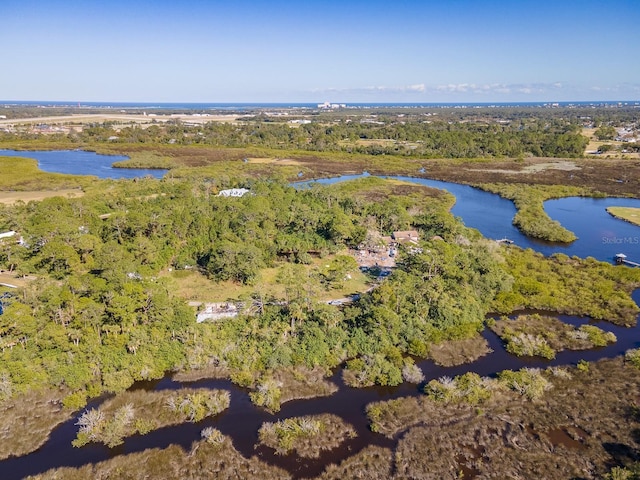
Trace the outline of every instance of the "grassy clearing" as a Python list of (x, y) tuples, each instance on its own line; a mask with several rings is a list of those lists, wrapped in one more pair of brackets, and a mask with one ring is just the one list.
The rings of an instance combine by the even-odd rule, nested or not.
[[(5, 284), (12, 285), (19, 288), (26, 286), (28, 283), (36, 278), (35, 276), (19, 276), (14, 273), (10, 273), (6, 271), (2, 271), (0, 274), (0, 284)], [(0, 292), (4, 291), (4, 287), (0, 287)]]
[(68, 197), (72, 198), (76, 197), (80, 197), (84, 195), (84, 192), (78, 188), (71, 189), (63, 189), (52, 191), (32, 191), (10, 192), (0, 192), (0, 203), (10, 205), (20, 201), (27, 203), (30, 201), (38, 201), (55, 196)]
[(487, 354), (493, 352), (484, 338), (478, 335), (474, 337), (466, 339), (446, 341), (433, 345), (429, 349), (429, 357), (438, 365), (448, 367), (470, 363)]
[(343, 441), (356, 435), (354, 429), (339, 417), (327, 414), (309, 416), (290, 418), (273, 423), (269, 422), (262, 425), (259, 431), (259, 443), (275, 450), (277, 454), (284, 455), (292, 451), (303, 458), (318, 458), (322, 451), (338, 448)]
[(25, 395), (20, 395), (0, 403), (0, 416), (3, 420), (0, 429), (0, 459), (4, 459), (12, 455), (21, 456), (34, 451), (45, 443), (54, 427), (70, 418), (71, 412), (63, 408), (60, 400), (62, 396), (61, 392), (51, 391), (40, 391), (36, 392), (32, 391)]
[(635, 225), (640, 226), (640, 208), (626, 207), (607, 207), (607, 212), (616, 218), (624, 220)]
[[(223, 302), (247, 297), (257, 289), (260, 289), (265, 296), (281, 299), (285, 299), (285, 288), (276, 280), (281, 268), (285, 265), (284, 263), (275, 267), (263, 269), (260, 273), (260, 277), (255, 285), (245, 285), (230, 281), (215, 282), (196, 270), (181, 270), (165, 271), (160, 275), (172, 279), (174, 284), (174, 292), (181, 298), (188, 301), (211, 302)], [(340, 288), (318, 290), (318, 301), (327, 301), (366, 291), (369, 287), (370, 279), (360, 271), (355, 271), (345, 280)], [(346, 254), (346, 251), (320, 258), (313, 258), (311, 265), (303, 265), (309, 275), (319, 271), (327, 266), (337, 255)]]
[(586, 325), (576, 328), (563, 322), (556, 318), (534, 314), (535, 315), (521, 315), (512, 320), (505, 317), (491, 324), (491, 329), (497, 333), (505, 342), (507, 351), (519, 356), (541, 356), (549, 359), (554, 358), (557, 352), (567, 349), (574, 350), (581, 350), (604, 346), (617, 340), (614, 334), (604, 331), (594, 325)]
[(230, 400), (229, 392), (222, 390), (192, 389), (183, 389), (176, 391), (160, 391), (156, 392), (136, 391), (124, 392), (107, 401), (99, 408), (85, 411), (78, 420), (80, 427), (74, 446), (79, 447), (89, 442), (100, 442), (112, 447), (121, 444), (124, 438), (138, 433), (143, 434), (165, 426), (187, 422), (197, 422), (208, 416), (216, 415), (228, 407)]

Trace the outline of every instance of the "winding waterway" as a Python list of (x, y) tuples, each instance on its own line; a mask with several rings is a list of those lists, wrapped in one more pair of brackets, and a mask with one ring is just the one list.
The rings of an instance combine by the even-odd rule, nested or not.
[[(207, 426), (213, 426), (232, 439), (235, 448), (247, 458), (256, 455), (268, 462), (284, 468), (297, 478), (319, 475), (329, 463), (340, 462), (369, 445), (393, 447), (394, 441), (369, 430), (365, 412), (366, 405), (372, 402), (420, 394), (418, 385), (406, 383), (396, 387), (354, 389), (345, 386), (341, 379), (341, 370), (337, 369), (331, 379), (340, 389), (332, 396), (286, 402), (278, 414), (272, 415), (252, 404), (247, 390), (238, 387), (227, 380), (202, 380), (194, 382), (176, 382), (169, 375), (156, 382), (140, 382), (134, 387), (150, 390), (178, 389), (184, 387), (199, 387), (228, 390), (231, 395), (230, 407), (220, 415), (195, 424), (189, 423), (162, 428), (143, 436), (139, 435), (126, 439), (123, 445), (110, 449), (100, 444), (90, 444), (79, 449), (72, 447), (71, 443), (77, 432), (77, 416), (57, 427), (45, 445), (35, 452), (18, 458), (11, 458), (0, 462), (3, 479), (16, 479), (52, 468), (64, 466), (79, 466), (104, 460), (117, 455), (142, 451), (149, 448), (165, 448), (172, 444), (179, 445), (188, 452), (193, 442), (200, 439), (200, 431)], [(608, 346), (584, 351), (560, 351), (552, 361), (539, 358), (520, 358), (507, 353), (497, 335), (488, 329), (482, 334), (494, 351), (472, 363), (453, 367), (441, 367), (428, 360), (418, 362), (426, 377), (426, 381), (446, 375), (451, 377), (471, 371), (483, 376), (491, 376), (502, 370), (575, 364), (580, 360), (594, 361), (619, 356), (629, 349), (640, 347), (640, 317), (633, 328), (620, 327), (606, 322), (592, 322), (587, 318), (561, 315), (557, 318), (576, 326), (590, 323), (615, 334), (619, 341)], [(304, 459), (292, 454), (284, 456), (275, 455), (268, 447), (255, 447), (258, 441), (258, 430), (263, 423), (296, 416), (320, 414), (321, 412), (335, 414), (351, 424), (357, 432), (357, 436), (344, 442), (341, 447), (325, 453), (317, 459)], [(634, 301), (640, 305), (640, 288), (633, 293)], [(95, 408), (101, 401), (97, 399), (86, 408)]]
[(151, 176), (161, 179), (168, 170), (157, 169), (113, 168), (112, 163), (130, 159), (129, 157), (118, 155), (107, 155), (81, 150), (33, 151), (0, 150), (0, 156), (23, 157), (37, 160), (39, 168), (45, 172), (78, 175), (90, 175), (105, 179), (136, 178)]
[[(78, 466), (97, 462), (118, 455), (177, 444), (188, 450), (194, 441), (199, 440), (202, 428), (213, 426), (232, 439), (235, 448), (247, 457), (257, 455), (269, 463), (283, 467), (296, 477), (308, 477), (320, 474), (328, 463), (340, 462), (369, 445), (393, 446), (393, 441), (369, 430), (364, 407), (371, 402), (419, 394), (419, 386), (406, 383), (396, 387), (355, 389), (345, 386), (341, 379), (341, 370), (337, 369), (331, 380), (339, 386), (338, 391), (332, 396), (286, 402), (278, 414), (272, 415), (252, 405), (247, 391), (226, 380), (202, 380), (194, 382), (176, 382), (169, 375), (156, 382), (139, 383), (134, 387), (150, 390), (177, 389), (187, 386), (226, 389), (231, 393), (230, 407), (220, 415), (195, 424), (187, 423), (160, 429), (143, 436), (139, 435), (126, 439), (123, 445), (113, 449), (94, 443), (76, 450), (71, 444), (77, 432), (77, 415), (55, 428), (47, 442), (35, 452), (0, 462), (3, 479), (16, 479), (60, 466)], [(450, 191), (457, 199), (451, 213), (461, 218), (467, 226), (475, 228), (488, 238), (511, 238), (517, 245), (547, 254), (558, 252), (609, 261), (616, 252), (625, 251), (630, 256), (640, 256), (640, 247), (632, 242), (640, 236), (640, 228), (612, 218), (603, 209), (609, 205), (640, 206), (640, 200), (606, 199), (566, 199), (547, 202), (546, 207), (549, 214), (577, 233), (580, 239), (569, 246), (537, 242), (521, 234), (511, 223), (515, 210), (512, 202), (468, 186), (409, 177), (390, 177)], [(263, 422), (319, 413), (334, 413), (353, 426), (358, 436), (344, 442), (341, 447), (325, 453), (317, 459), (304, 459), (295, 455), (279, 456), (266, 447), (256, 447), (259, 428)], [(454, 367), (439, 367), (427, 359), (418, 363), (425, 375), (426, 381), (446, 375), (451, 377), (471, 371), (483, 375), (492, 375), (505, 369), (573, 364), (582, 359), (592, 361), (621, 355), (628, 349), (640, 346), (640, 317), (633, 328), (620, 327), (604, 322), (592, 322), (604, 330), (615, 333), (618, 340), (615, 344), (586, 351), (562, 351), (552, 361), (536, 358), (519, 358), (507, 353), (498, 337), (488, 329), (482, 333), (494, 351), (472, 363)], [(561, 320), (576, 325), (590, 322), (589, 318), (558, 316)], [(633, 300), (640, 305), (640, 288), (633, 293)], [(332, 183), (355, 177), (322, 180), (321, 183)], [(628, 238), (626, 245), (609, 239)], [(87, 408), (98, 406), (101, 401), (96, 399)]]
[[(640, 262), (640, 227), (611, 216), (605, 209), (610, 206), (640, 207), (640, 199), (571, 197), (545, 201), (545, 210), (549, 216), (577, 235), (578, 239), (570, 244), (546, 242), (528, 237), (520, 232), (511, 222), (517, 211), (512, 201), (491, 193), (466, 185), (414, 177), (400, 176), (385, 176), (384, 178), (403, 181), (448, 191), (457, 199), (450, 212), (462, 220), (466, 226), (479, 230), (486, 238), (495, 239), (508, 238), (521, 248), (530, 248), (548, 256), (555, 253), (561, 253), (582, 258), (591, 257), (601, 261), (612, 262), (616, 253), (624, 253), (632, 260)], [(321, 179), (308, 182), (301, 182), (295, 185), (307, 186), (314, 183), (331, 184), (368, 176), (367, 172), (363, 174)]]

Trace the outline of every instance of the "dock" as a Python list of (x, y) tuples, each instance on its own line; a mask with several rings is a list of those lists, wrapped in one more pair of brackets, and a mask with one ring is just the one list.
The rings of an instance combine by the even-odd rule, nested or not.
[(505, 237), (506, 238), (498, 239), (496, 241), (497, 243), (502, 244), (513, 244), (514, 242), (514, 241)]
[(635, 267), (640, 267), (640, 263), (635, 262), (628, 260), (626, 255), (622, 253), (618, 253), (620, 254), (616, 254), (614, 258), (616, 263), (618, 264), (622, 264)]

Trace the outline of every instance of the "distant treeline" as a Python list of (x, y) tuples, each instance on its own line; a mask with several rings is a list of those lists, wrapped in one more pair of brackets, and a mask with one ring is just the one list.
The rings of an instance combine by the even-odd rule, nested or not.
[(439, 121), (419, 121), (406, 123), (377, 121), (373, 122), (355, 121), (342, 121), (329, 124), (315, 123), (296, 125), (269, 122), (237, 124), (208, 123), (204, 125), (187, 125), (178, 122), (164, 125), (153, 125), (147, 128), (135, 127), (118, 128), (115, 124), (105, 123), (84, 128), (82, 132), (68, 134), (67, 139), (77, 142), (102, 142), (136, 144), (170, 143), (184, 145), (207, 145), (221, 147), (264, 147), (275, 149), (358, 153), (372, 155), (400, 155), (427, 158), (531, 157), (581, 157), (588, 142), (580, 133), (580, 126), (564, 122), (548, 123), (535, 121), (506, 124), (451, 123)]

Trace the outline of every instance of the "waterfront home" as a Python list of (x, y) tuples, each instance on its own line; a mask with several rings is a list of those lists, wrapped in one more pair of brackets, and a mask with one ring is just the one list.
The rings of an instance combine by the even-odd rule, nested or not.
[(393, 232), (392, 237), (393, 240), (399, 243), (412, 243), (416, 244), (419, 239), (419, 234), (415, 229), (410, 231), (399, 231)]

